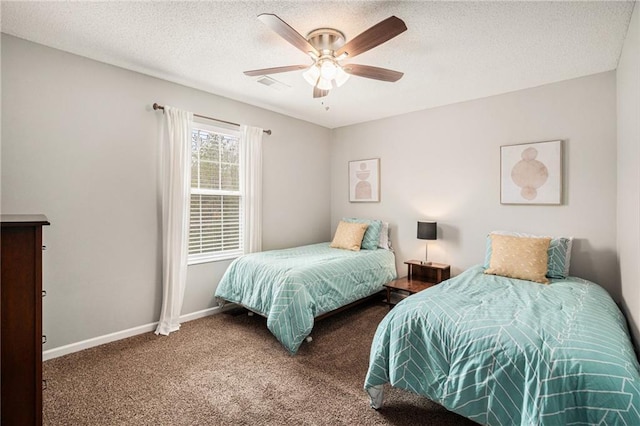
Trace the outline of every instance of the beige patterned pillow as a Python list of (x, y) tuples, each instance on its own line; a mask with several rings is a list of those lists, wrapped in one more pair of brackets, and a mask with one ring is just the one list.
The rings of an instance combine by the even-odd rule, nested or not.
[(548, 250), (551, 238), (529, 238), (495, 234), (491, 234), (492, 252), (489, 267), (485, 270), (485, 274), (497, 275), (548, 284), (549, 280), (545, 276), (547, 272)]
[(329, 247), (351, 250), (354, 251), (360, 251), (362, 240), (369, 224), (363, 223), (351, 223), (340, 221), (336, 230), (333, 240)]

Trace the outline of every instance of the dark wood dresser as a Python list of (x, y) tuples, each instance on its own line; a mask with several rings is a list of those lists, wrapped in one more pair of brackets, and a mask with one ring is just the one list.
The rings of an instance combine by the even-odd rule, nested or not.
[(42, 226), (50, 224), (44, 215), (0, 215), (1, 229), (0, 235), (1, 245), (1, 276), (0, 286), (1, 312), (0, 341), (1, 395), (0, 418), (2, 426), (23, 425), (42, 425), (42, 419), (42, 282)]

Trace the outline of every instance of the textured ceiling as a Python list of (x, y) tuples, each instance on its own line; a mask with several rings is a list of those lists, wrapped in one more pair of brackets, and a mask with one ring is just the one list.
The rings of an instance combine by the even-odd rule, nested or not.
[[(442, 105), (479, 98), (611, 70), (616, 68), (635, 2), (553, 2), (313, 1), (95, 2), (21, 2), (1, 1), (2, 32), (59, 49), (217, 94), (333, 128)], [(277, 66), (312, 63), (306, 55), (289, 44), (256, 18), (260, 13), (274, 13), (303, 35), (318, 27), (332, 27), (341, 30), (348, 40), (393, 14), (404, 20), (408, 30), (384, 44), (355, 58), (350, 62), (388, 68), (404, 72), (404, 77), (395, 84), (355, 77), (323, 99), (312, 99), (312, 88), (304, 80), (300, 71), (271, 75), (290, 88), (279, 90), (257, 83), (255, 77), (246, 77), (242, 71)], [(171, 99), (156, 99), (170, 104)]]

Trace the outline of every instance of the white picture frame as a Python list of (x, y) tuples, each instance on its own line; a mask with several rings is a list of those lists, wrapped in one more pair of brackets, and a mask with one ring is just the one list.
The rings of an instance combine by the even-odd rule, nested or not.
[(549, 141), (501, 146), (501, 189), (500, 200), (501, 204), (548, 205), (562, 205), (562, 140), (557, 140)]
[(380, 158), (373, 159), (355, 160), (349, 162), (348, 166), (349, 182), (349, 202), (380, 202)]

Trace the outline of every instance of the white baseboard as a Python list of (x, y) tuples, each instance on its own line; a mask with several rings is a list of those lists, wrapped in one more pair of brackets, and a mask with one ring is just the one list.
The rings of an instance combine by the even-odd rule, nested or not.
[[(43, 361), (45, 361), (93, 347), (119, 340), (141, 334), (155, 331), (158, 322), (144, 325), (120, 331), (74, 343), (43, 351)], [(222, 308), (215, 307), (183, 315), (179, 318), (181, 323), (190, 321), (226, 311), (237, 305), (229, 303)]]

